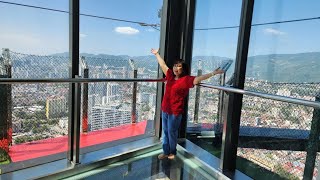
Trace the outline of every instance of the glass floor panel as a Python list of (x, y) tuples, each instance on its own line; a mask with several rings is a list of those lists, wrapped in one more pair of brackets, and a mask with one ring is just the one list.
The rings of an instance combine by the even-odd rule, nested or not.
[(163, 151), (160, 149), (155, 151), (151, 152), (138, 156), (122, 161), (118, 162), (105, 166), (100, 167), (96, 169), (69, 177), (64, 179), (86, 179), (90, 180), (101, 179), (107, 179), (116, 180), (120, 179), (135, 180), (192, 180), (211, 180), (216, 179), (208, 173), (191, 160), (184, 156), (183, 153), (178, 152), (177, 157), (173, 160), (158, 160), (157, 156)]

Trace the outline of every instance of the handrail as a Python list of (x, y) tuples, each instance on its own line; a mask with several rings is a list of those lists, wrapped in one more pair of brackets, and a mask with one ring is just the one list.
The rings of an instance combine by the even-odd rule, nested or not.
[(320, 103), (314, 102), (316, 101), (311, 101), (307, 100), (294, 98), (277, 95), (266, 94), (264, 93), (256, 92), (245, 90), (234, 88), (230, 87), (213, 85), (205, 83), (200, 83), (199, 86), (216, 89), (225, 91), (230, 92), (247, 95), (260, 97), (263, 98), (275, 100), (285, 102), (291, 103), (295, 104), (308, 106), (316, 108), (320, 108)]
[(4, 78), (0, 78), (0, 84), (12, 84), (31, 83), (83, 83), (102, 82), (162, 82), (165, 80), (163, 79), (118, 79), (112, 79), (107, 78), (103, 79), (89, 78), (72, 78), (44, 79), (24, 79)]
[[(11, 84), (32, 83), (83, 83), (104, 82), (162, 82), (165, 80), (163, 79), (110, 79), (106, 78), (106, 79), (84, 78), (73, 78), (51, 79), (22, 79), (4, 78), (0, 78), (0, 84)], [(308, 106), (316, 108), (320, 108), (320, 103), (319, 103), (312, 101), (307, 100), (288, 97), (276, 95), (267, 94), (258, 92), (256, 92), (245, 90), (229, 87), (222, 86), (218, 86), (205, 83), (200, 83), (199, 86), (216, 89), (231, 92), (247, 95), (255, 96), (274, 100), (291, 103)]]

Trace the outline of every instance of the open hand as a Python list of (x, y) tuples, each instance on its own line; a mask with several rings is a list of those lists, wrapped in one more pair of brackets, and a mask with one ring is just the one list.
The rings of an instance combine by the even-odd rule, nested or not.
[(152, 47), (151, 52), (152, 54), (156, 55), (158, 53), (159, 49), (153, 49)]

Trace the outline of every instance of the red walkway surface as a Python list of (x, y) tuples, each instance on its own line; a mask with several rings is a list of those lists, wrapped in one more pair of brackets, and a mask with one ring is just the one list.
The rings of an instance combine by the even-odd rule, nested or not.
[[(68, 136), (63, 136), (61, 137), (53, 138), (26, 143), (10, 146), (9, 154), (11, 158), (12, 162), (17, 162), (31, 159), (46, 156), (68, 151), (67, 150), (68, 146)], [(146, 129), (147, 121), (143, 121), (136, 124), (132, 124), (124, 125), (112, 128), (105, 129), (97, 131), (90, 132), (86, 134), (81, 134), (80, 139), (80, 147), (82, 148), (95, 145), (113, 141), (126, 138), (144, 134)]]

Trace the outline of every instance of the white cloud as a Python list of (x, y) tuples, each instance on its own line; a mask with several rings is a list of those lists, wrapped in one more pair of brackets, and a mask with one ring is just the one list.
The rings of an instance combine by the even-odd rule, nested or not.
[(146, 29), (147, 32), (155, 32), (155, 29), (154, 29), (148, 28), (150, 29)]
[(116, 27), (115, 30), (116, 32), (121, 34), (132, 35), (140, 33), (138, 32), (140, 31), (131, 27)]
[(268, 29), (264, 29), (264, 33), (266, 34), (277, 35), (283, 35), (287, 33), (271, 28), (266, 28)]
[(88, 35), (81, 33), (80, 33), (80, 38), (88, 37), (86, 36)]

